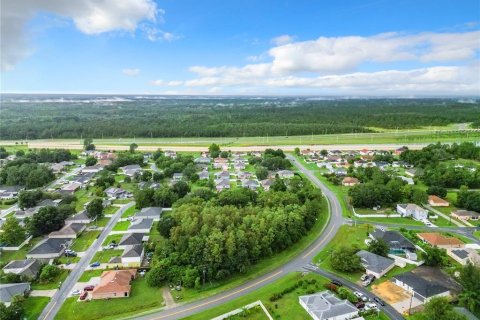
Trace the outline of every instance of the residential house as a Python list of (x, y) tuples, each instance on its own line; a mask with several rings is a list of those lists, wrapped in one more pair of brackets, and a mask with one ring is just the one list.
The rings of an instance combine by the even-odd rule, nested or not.
[(26, 259), (24, 260), (13, 260), (8, 263), (4, 268), (3, 266), (3, 272), (6, 274), (11, 273), (9, 274), (14, 274), (22, 276), (32, 280), (36, 278), (40, 270), (42, 265), (38, 260), (32, 259)]
[(135, 164), (131, 165), (128, 165), (120, 168), (123, 174), (130, 177), (134, 177), (136, 175), (141, 173), (142, 169), (139, 164)]
[(480, 214), (474, 211), (460, 210), (456, 210), (451, 213), (451, 216), (457, 219), (464, 221), (472, 220), (474, 221), (478, 221), (480, 216)]
[(359, 180), (357, 178), (353, 177), (345, 177), (342, 181), (342, 185), (345, 186), (353, 186), (359, 184)]
[(65, 167), (65, 166), (59, 163), (52, 163), (51, 165), (50, 163), (50, 168), (53, 172), (54, 173), (59, 173), (63, 171), (64, 171)]
[(464, 248), (465, 244), (457, 238), (452, 237), (448, 237), (439, 233), (433, 232), (431, 233), (418, 233), (417, 236), (419, 238), (425, 243), (429, 244), (430, 246), (435, 247), (446, 249)]
[(294, 174), (292, 171), (288, 170), (281, 170), (277, 172), (278, 176), (283, 179), (288, 179), (293, 178)]
[(241, 162), (234, 163), (234, 167), (233, 165), (235, 171), (240, 171), (245, 169), (246, 167), (245, 163)]
[(51, 259), (60, 257), (63, 254), (66, 247), (71, 241), (71, 238), (48, 238), (35, 245), (26, 255), (26, 259)]
[(86, 224), (82, 223), (78, 223), (74, 222), (75, 223), (71, 223), (67, 224), (59, 230), (57, 231), (52, 232), (49, 234), (49, 238), (62, 238), (60, 239), (68, 238), (73, 239), (77, 238), (78, 235), (86, 229)]
[(314, 294), (299, 296), (299, 302), (300, 304), (314, 320), (345, 320), (355, 318), (358, 316), (359, 312), (355, 306), (347, 300), (341, 300), (333, 293), (329, 291), (325, 291)]
[(175, 159), (177, 157), (177, 153), (174, 151), (164, 151), (164, 155), (167, 157), (169, 157)]
[(266, 179), (261, 181), (261, 184), (265, 191), (269, 191), (269, 190), (271, 186), (274, 182), (274, 179)]
[(87, 216), (86, 211), (87, 210), (83, 210), (78, 213), (70, 217), (65, 220), (65, 224), (78, 223), (83, 224), (87, 224), (91, 222), (91, 219)]
[(247, 188), (252, 190), (256, 190), (259, 186), (258, 181), (254, 180), (246, 179), (244, 181), (243, 179), (241, 183), (242, 187)]
[(241, 172), (237, 172), (237, 179), (242, 180), (249, 179), (253, 177), (253, 174), (251, 172), (245, 171), (239, 171)]
[(0, 198), (1, 200), (5, 200), (17, 198), (19, 193), (23, 188), (24, 187), (18, 186), (9, 186), (1, 185), (0, 188)]
[(450, 297), (451, 295), (450, 289), (441, 281), (437, 281), (434, 279), (420, 275), (411, 271), (401, 274), (397, 275), (392, 278), (392, 282), (393, 282), (398, 286), (409, 292), (411, 294), (421, 302), (426, 303), (431, 299), (435, 297)]
[(406, 147), (402, 147), (397, 149), (394, 151), (395, 156), (396, 155), (399, 155), (404, 152), (408, 150), (408, 148)]
[(428, 198), (428, 204), (433, 207), (447, 207), (450, 205), (449, 202), (435, 195), (429, 195)]
[(144, 256), (144, 248), (143, 244), (136, 244), (138, 245), (134, 245), (126, 246), (122, 254), (121, 258), (121, 262), (123, 266), (140, 266)]
[(217, 180), (224, 179), (229, 180), (230, 178), (230, 173), (227, 171), (222, 171), (220, 172), (216, 172), (214, 173), (215, 179), (219, 179)]
[(411, 177), (415, 177), (416, 173), (416, 169), (412, 169), (414, 168), (405, 170), (405, 174), (411, 176)]
[(393, 268), (395, 267), (395, 260), (381, 256), (364, 250), (361, 250), (355, 254), (360, 257), (362, 266), (365, 268), (367, 274), (375, 276), (378, 279), (384, 275)]
[(336, 175), (337, 176), (346, 176), (347, 174), (347, 170), (344, 168), (333, 168), (329, 171), (332, 173)]
[(121, 188), (111, 187), (110, 187), (104, 191), (108, 199), (125, 199), (131, 197), (131, 193)]
[[(414, 253), (416, 252), (416, 248), (414, 244), (400, 233), (396, 231), (386, 230), (377, 228), (368, 234), (371, 239), (378, 240), (382, 239), (384, 241), (388, 244), (391, 254), (399, 254)], [(412, 260), (417, 260), (415, 259), (409, 259)]]
[(403, 176), (396, 176), (400, 179), (405, 182), (409, 185), (414, 185), (414, 180), (412, 178)]
[(194, 161), (195, 164), (207, 164), (207, 165), (211, 163), (211, 158), (206, 156), (201, 156), (197, 158)]
[(465, 265), (469, 263), (480, 266), (480, 256), (477, 250), (469, 248), (463, 248), (459, 249), (455, 249), (447, 250), (447, 254), (453, 259), (462, 265)]
[(137, 184), (139, 189), (150, 189), (157, 190), (161, 188), (161, 187), (160, 183), (153, 182), (147, 181), (148, 182), (142, 181)]
[(216, 169), (228, 170), (228, 158), (215, 158), (214, 161), (213, 167)]
[(63, 185), (62, 186), (59, 191), (60, 193), (67, 194), (72, 194), (83, 186), (83, 184), (79, 182), (75, 181), (73, 181)]
[(412, 217), (417, 220), (421, 220), (429, 218), (428, 217), (428, 211), (419, 206), (415, 204), (409, 203), (411, 204), (397, 204), (396, 208), (398, 213), (403, 217)]
[(0, 284), (0, 302), (5, 304), (5, 306), (9, 307), (12, 301), (15, 296), (27, 296), (29, 293), (31, 289), (30, 287), (30, 283), (10, 283), (6, 284)]
[(224, 191), (222, 190), (230, 189), (230, 180), (228, 179), (217, 179), (219, 180), (215, 180), (216, 188), (217, 192)]
[(172, 177), (172, 181), (175, 183), (183, 180), (183, 173), (174, 173)]
[(208, 170), (204, 170), (202, 171), (198, 174), (199, 178), (199, 180), (208, 180), (209, 178), (209, 174)]
[(127, 270), (122, 270), (104, 271), (100, 278), (100, 283), (96, 286), (92, 292), (92, 299), (109, 299), (114, 298), (129, 297), (131, 289), (131, 281), (135, 280), (136, 274), (136, 269), (129, 269)]
[(153, 223), (153, 219), (139, 219), (133, 221), (128, 228), (128, 232), (143, 233), (149, 233), (152, 227)]
[(122, 237), (118, 244), (118, 249), (124, 249), (128, 246), (139, 245), (141, 245), (149, 239), (149, 235), (145, 233), (133, 232), (135, 233), (124, 233)]
[(151, 219), (154, 221), (159, 221), (162, 212), (162, 208), (160, 207), (145, 207), (147, 208), (142, 208), (141, 211), (137, 212), (134, 217), (137, 219)]
[(93, 166), (88, 166), (81, 169), (81, 172), (84, 173), (90, 173), (95, 174), (104, 169), (103, 168), (101, 165), (98, 164)]

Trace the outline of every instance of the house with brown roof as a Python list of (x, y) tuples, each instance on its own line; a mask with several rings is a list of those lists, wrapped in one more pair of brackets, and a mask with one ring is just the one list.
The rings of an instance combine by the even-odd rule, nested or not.
[(127, 270), (119, 270), (107, 271), (103, 272), (100, 278), (100, 283), (96, 286), (92, 292), (92, 299), (107, 299), (114, 298), (129, 297), (131, 289), (131, 281), (135, 279), (136, 275), (136, 269), (129, 269)]
[(449, 202), (435, 195), (429, 195), (428, 198), (428, 202), (430, 206), (435, 207), (447, 207), (450, 205)]
[(431, 232), (433, 233), (418, 233), (417, 236), (425, 243), (427, 243), (433, 247), (435, 246), (439, 248), (448, 249), (461, 248), (466, 247), (464, 243), (458, 239), (453, 237), (448, 237), (443, 235), (439, 233)]
[(345, 186), (353, 186), (358, 184), (359, 182), (359, 180), (357, 178), (353, 177), (345, 177), (342, 181), (342, 185)]
[(478, 221), (480, 216), (480, 214), (474, 211), (460, 210), (456, 210), (451, 213), (451, 216), (457, 219), (464, 221), (472, 220), (474, 221)]

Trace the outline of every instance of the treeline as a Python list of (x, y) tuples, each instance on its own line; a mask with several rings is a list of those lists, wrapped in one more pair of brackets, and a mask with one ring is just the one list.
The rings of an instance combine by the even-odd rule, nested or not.
[(223, 279), (233, 274), (245, 271), (247, 267), (264, 258), (288, 248), (306, 234), (313, 226), (319, 214), (324, 214), (320, 191), (296, 176), (288, 186), (286, 191), (271, 191), (258, 194), (251, 190), (240, 188), (222, 192), (218, 196), (214, 193), (207, 201), (191, 193), (176, 203), (171, 215), (163, 215), (158, 225), (158, 230), (166, 239), (156, 246), (153, 269), (147, 275), (147, 282), (152, 286), (160, 285), (166, 281), (176, 282), (181, 279), (183, 286), (200, 288), (204, 271), (207, 281)]
[(424, 126), (441, 126), (453, 123), (472, 122), (480, 117), (479, 104), (464, 104), (448, 99), (387, 99), (312, 101), (307, 99), (294, 98), (262, 99), (238, 99), (165, 99), (154, 101), (143, 100), (105, 104), (73, 103), (17, 103), (6, 101), (2, 102), (2, 125), (0, 129), (0, 139), (78, 138), (82, 136), (111, 138), (128, 137), (230, 137), (253, 136), (280, 136), (371, 132), (371, 127), (396, 129), (413, 128)]

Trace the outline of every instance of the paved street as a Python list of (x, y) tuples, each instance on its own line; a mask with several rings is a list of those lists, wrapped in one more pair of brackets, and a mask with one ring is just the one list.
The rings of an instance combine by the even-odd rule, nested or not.
[(39, 319), (46, 320), (50, 320), (54, 319), (56, 314), (65, 300), (73, 289), (78, 280), (88, 266), (91, 260), (106, 238), (125, 210), (134, 205), (133, 201), (121, 207), (109, 221), (99, 236), (89, 248), (81, 259), (77, 264), (77, 268), (73, 269), (60, 288), (55, 294), (40, 315)]

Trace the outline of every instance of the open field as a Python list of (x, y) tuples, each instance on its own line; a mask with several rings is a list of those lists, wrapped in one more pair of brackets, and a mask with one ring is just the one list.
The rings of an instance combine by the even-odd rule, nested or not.
[[(393, 144), (384, 148), (390, 149), (407, 144), (415, 148), (415, 144), (419, 144), (418, 149), (426, 143), (437, 142), (450, 142), (477, 141), (480, 137), (480, 130), (474, 129), (459, 131), (453, 130), (448, 126), (443, 130), (432, 130), (426, 129), (422, 130), (392, 131), (372, 133), (333, 134), (315, 135), (256, 137), (238, 137), (216, 138), (207, 137), (169, 138), (130, 138), (108, 139), (93, 139), (97, 149), (105, 149), (126, 150), (133, 141), (139, 146), (138, 150), (150, 151), (159, 148), (174, 149), (178, 151), (201, 151), (213, 143), (219, 144), (220, 146), (234, 150), (241, 150), (245, 147), (263, 149), (267, 146), (272, 147), (280, 147), (288, 151), (293, 150), (295, 146), (302, 146), (306, 148), (310, 146), (323, 145), (322, 148), (330, 145), (357, 145)], [(83, 149), (83, 143), (82, 139), (44, 139), (42, 140), (29, 140), (23, 143), (28, 143), (28, 148), (54, 148)], [(19, 141), (11, 140), (2, 140), (0, 146), (14, 146)], [(353, 146), (347, 148), (355, 148)]]

